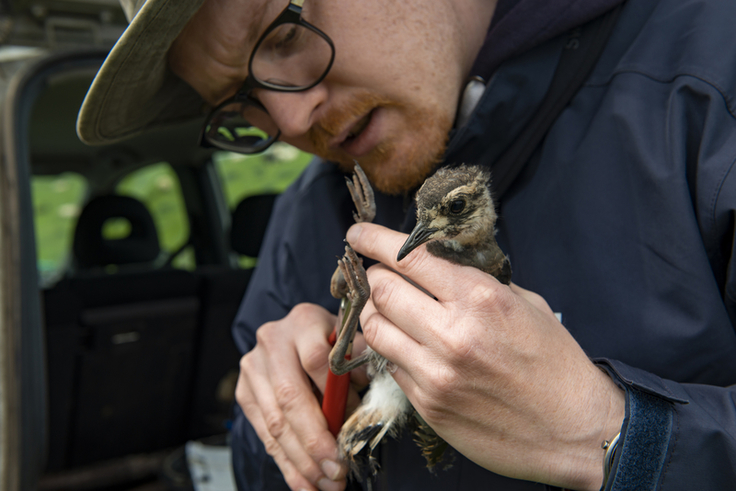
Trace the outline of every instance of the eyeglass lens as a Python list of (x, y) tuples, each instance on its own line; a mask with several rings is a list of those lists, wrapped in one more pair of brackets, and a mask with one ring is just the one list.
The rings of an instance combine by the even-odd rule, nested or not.
[(258, 81), (266, 85), (289, 88), (309, 87), (319, 80), (328, 68), (332, 55), (332, 49), (325, 39), (314, 31), (305, 26), (291, 23), (287, 23), (278, 26), (266, 36), (258, 46), (254, 54), (251, 67), (253, 77)]
[[(333, 54), (331, 45), (318, 33), (303, 25), (285, 22), (267, 34), (257, 46), (252, 58), (251, 69), (251, 76), (260, 84), (274, 90), (309, 88), (321, 79), (329, 68)], [(244, 153), (256, 153), (264, 150), (278, 137), (279, 131), (263, 107), (246, 99), (225, 104), (213, 113), (203, 136), (214, 146), (228, 150)]]
[(279, 133), (268, 114), (260, 107), (245, 100), (232, 102), (222, 106), (213, 114), (205, 131), (205, 138), (212, 144), (220, 148), (227, 150), (246, 153), (256, 153), (264, 150), (276, 139)]

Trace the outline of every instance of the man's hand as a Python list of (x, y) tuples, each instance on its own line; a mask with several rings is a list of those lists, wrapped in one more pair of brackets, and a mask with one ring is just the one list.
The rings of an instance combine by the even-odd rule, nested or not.
[[(334, 326), (335, 316), (319, 306), (308, 304), (300, 304), (293, 308), (287, 317), (278, 321), (265, 324), (257, 330), (257, 346), (240, 360), (240, 373), (236, 390), (236, 399), (264, 444), (267, 451), (275, 460), (291, 489), (306, 490), (338, 491), (344, 489), (346, 470), (339, 462), (335, 440), (328, 430), (320, 405), (319, 397), (324, 391), (327, 375), (330, 346), (327, 339)], [(348, 402), (348, 410), (357, 406), (360, 398), (355, 390), (351, 389)], [(355, 376), (363, 386), (368, 383), (363, 372), (356, 371)], [(365, 345), (361, 338), (356, 337), (356, 348), (362, 350)]]
[[(458, 451), (485, 468), (507, 476), (576, 489), (599, 489), (602, 481), (603, 440), (613, 438), (620, 430), (624, 415), (624, 394), (610, 378), (592, 363), (566, 329), (560, 324), (543, 298), (517, 286), (506, 287), (491, 276), (473, 268), (459, 266), (433, 256), (423, 247), (397, 264), (396, 256), (407, 236), (373, 224), (357, 224), (350, 229), (346, 238), (355, 250), (382, 263), (367, 270), (373, 296), (360, 317), (366, 343), (397, 366), (394, 377), (422, 417)], [(401, 274), (432, 294), (435, 300), (411, 284)]]

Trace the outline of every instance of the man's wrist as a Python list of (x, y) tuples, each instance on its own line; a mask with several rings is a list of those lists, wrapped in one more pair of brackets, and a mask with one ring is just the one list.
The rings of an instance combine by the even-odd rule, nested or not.
[(581, 489), (587, 489), (597, 491), (605, 485), (606, 473), (603, 467), (607, 465), (607, 457), (611, 457), (611, 462), (613, 462), (612, 458), (615, 454), (614, 441), (620, 435), (626, 412), (626, 392), (616, 384), (606, 371), (600, 370), (601, 379), (608, 398), (607, 406), (601, 412), (601, 425), (595, 441), (589, 441), (588, 448), (591, 458), (591, 466)]

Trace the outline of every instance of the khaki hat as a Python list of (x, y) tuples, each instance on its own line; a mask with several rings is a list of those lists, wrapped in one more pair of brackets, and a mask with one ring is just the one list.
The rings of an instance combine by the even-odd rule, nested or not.
[(145, 130), (157, 128), (205, 116), (209, 108), (200, 96), (188, 85), (170, 71), (167, 64), (167, 53), (173, 42), (205, 0), (120, 0), (130, 24), (109, 54), (96, 76), (81, 107), (77, 122), (77, 133), (83, 142), (93, 145), (113, 143), (133, 136)]

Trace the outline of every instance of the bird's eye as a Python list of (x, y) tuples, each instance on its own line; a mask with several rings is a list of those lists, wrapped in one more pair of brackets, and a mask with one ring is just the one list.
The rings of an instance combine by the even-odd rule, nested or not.
[(461, 199), (457, 199), (450, 204), (449, 211), (453, 214), (458, 214), (462, 212), (465, 208), (466, 203), (465, 200)]

